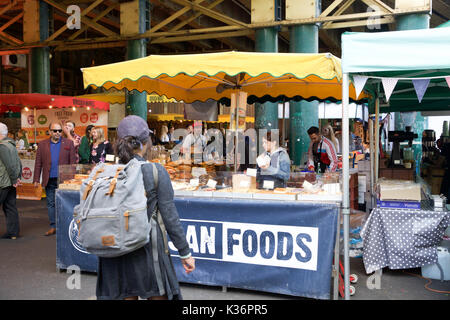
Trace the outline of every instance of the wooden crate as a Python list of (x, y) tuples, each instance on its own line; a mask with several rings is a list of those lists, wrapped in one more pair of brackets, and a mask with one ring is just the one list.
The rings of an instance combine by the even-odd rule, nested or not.
[(23, 183), (16, 187), (17, 195), (16, 199), (35, 200), (41, 200), (43, 193), (41, 184), (35, 188), (34, 184), (28, 183)]

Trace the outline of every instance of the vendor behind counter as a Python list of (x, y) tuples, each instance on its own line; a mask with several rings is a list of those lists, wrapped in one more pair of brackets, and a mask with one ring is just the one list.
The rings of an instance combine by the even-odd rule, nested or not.
[(273, 188), (285, 188), (290, 177), (290, 159), (286, 150), (279, 146), (277, 139), (272, 139), (272, 133), (268, 131), (267, 137), (263, 137), (263, 146), (266, 151), (257, 158), (258, 168), (258, 175), (257, 177), (259, 188), (270, 188), (266, 186), (270, 184), (264, 181), (273, 181)]
[(332, 141), (320, 134), (319, 128), (314, 126), (309, 128), (307, 132), (311, 140), (308, 151), (308, 168), (310, 171), (323, 172), (335, 172), (338, 165), (338, 161), (335, 146)]

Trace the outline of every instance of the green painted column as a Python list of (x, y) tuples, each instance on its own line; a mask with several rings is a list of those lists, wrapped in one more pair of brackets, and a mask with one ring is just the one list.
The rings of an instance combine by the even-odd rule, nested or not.
[[(145, 120), (147, 120), (147, 96), (146, 92), (140, 92), (136, 90), (127, 92), (126, 96), (127, 102), (127, 114), (132, 115), (137, 115), (141, 117)], [(146, 55), (146, 42), (144, 38), (139, 40), (132, 40), (128, 41), (127, 46), (127, 60), (130, 60), (145, 57)]]
[(32, 83), (31, 85), (32, 89), (32, 93), (51, 94), (50, 79), (50, 53), (48, 47), (41, 48), (33, 48), (31, 51), (31, 75)]
[[(258, 103), (255, 104), (255, 129), (268, 129), (266, 130), (274, 129), (278, 129), (278, 103), (267, 102), (262, 104)], [(260, 52), (278, 52), (278, 29), (274, 27), (267, 28), (257, 29), (255, 35), (255, 51)]]
[[(148, 111), (147, 104), (147, 92), (139, 92), (136, 90), (132, 91), (128, 91), (126, 95), (127, 107), (126, 114), (137, 115), (141, 117), (147, 121), (147, 115)], [(127, 52), (126, 59), (129, 60), (141, 58), (147, 56), (147, 39), (139, 39), (137, 40), (129, 40), (127, 43)], [(139, 33), (143, 33), (150, 28), (150, 21), (146, 21), (150, 19), (150, 14), (146, 12), (151, 10), (146, 0), (139, 0), (139, 8), (137, 14)]]
[[(51, 94), (50, 77), (50, 52), (48, 47), (38, 47), (36, 48), (32, 48), (31, 53), (31, 87), (32, 93)], [(41, 1), (39, 5), (39, 24), (40, 40), (43, 41), (49, 37), (49, 8), (47, 3)]]
[[(414, 155), (416, 159), (416, 172), (420, 174), (420, 166), (422, 155), (422, 146), (421, 144), (423, 131), (428, 127), (428, 118), (422, 116), (420, 112), (414, 112), (404, 113), (396, 112), (394, 117), (395, 121), (395, 130), (405, 130), (406, 126), (412, 126), (412, 131), (418, 134), (418, 138), (413, 141), (417, 144), (413, 144)], [(397, 31), (408, 30), (428, 29), (430, 22), (430, 14), (409, 14), (408, 15), (404, 15), (396, 17)]]
[[(318, 126), (319, 122), (319, 101), (313, 101), (310, 102), (303, 100), (298, 102), (294, 101), (289, 102), (290, 125), (289, 130), (289, 143), (290, 157), (294, 165), (302, 165), (305, 160), (310, 141), (307, 131), (311, 126)], [(315, 24), (310, 24), (306, 25), (301, 25), (290, 27), (290, 52), (295, 53), (318, 53), (319, 33), (319, 27)]]

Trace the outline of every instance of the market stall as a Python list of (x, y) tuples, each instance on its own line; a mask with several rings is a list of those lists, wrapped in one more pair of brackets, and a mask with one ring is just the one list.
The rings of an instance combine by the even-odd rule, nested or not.
[[(445, 28), (406, 31), (370, 33), (344, 33), (342, 37), (343, 103), (343, 128), (348, 131), (348, 86), (350, 78), (358, 89), (371, 87), (375, 94), (374, 112), (377, 126), (379, 112), (401, 111), (446, 110), (450, 104), (450, 62), (448, 55), (450, 48), (450, 28)], [(378, 163), (378, 156), (372, 158), (373, 185), (378, 184), (378, 200), (390, 200), (378, 203), (378, 207), (372, 211), (363, 233), (366, 249), (363, 257), (367, 273), (386, 266), (398, 268), (392, 260), (391, 252), (401, 255), (399, 261), (400, 267), (416, 267), (437, 262), (437, 246), (448, 224), (449, 214), (441, 197), (433, 197), (431, 213), (426, 206), (430, 199), (422, 198), (421, 189), (425, 185), (400, 176), (403, 169), (412, 169), (410, 164), (393, 151), (391, 158), (392, 175), (390, 179), (378, 180), (378, 170), (383, 169)], [(394, 132), (391, 139), (395, 143), (413, 139), (412, 132)], [(376, 230), (382, 230), (386, 238), (372, 237)], [(401, 193), (410, 188), (417, 191), (414, 199), (409, 199), (412, 193)], [(373, 260), (373, 250), (383, 253), (378, 261)], [(348, 194), (344, 194), (343, 210), (348, 207)], [(401, 206), (404, 211), (401, 219), (395, 219)], [(344, 166), (344, 183), (348, 174), (348, 167)], [(395, 178), (405, 179), (404, 183), (390, 181)], [(413, 200), (414, 207), (412, 211), (408, 200)], [(383, 250), (379, 249), (373, 241), (378, 241)], [(376, 142), (374, 155), (379, 154)], [(389, 231), (394, 223), (395, 234)], [(348, 230), (348, 221), (344, 225), (346, 234)], [(384, 197), (380, 193), (380, 188), (385, 190)], [(344, 141), (344, 148), (348, 148), (348, 141)], [(344, 210), (345, 221), (349, 218)], [(349, 273), (348, 264), (345, 268)], [(404, 239), (403, 243), (397, 239)], [(374, 140), (378, 142), (378, 136)]]
[[(176, 192), (175, 203), (185, 230), (188, 242), (196, 259), (196, 272), (191, 275), (186, 275), (178, 261), (174, 263), (179, 281), (208, 285), (241, 288), (328, 300), (330, 291), (331, 265), (338, 221), (338, 205), (331, 203), (311, 203), (293, 200), (295, 195), (288, 200), (283, 200), (283, 194), (276, 197), (261, 193), (259, 198), (252, 198), (252, 194), (241, 194), (245, 199), (226, 197), (219, 192), (215, 193), (198, 191), (198, 196), (186, 196), (181, 192)], [(57, 220), (57, 268), (66, 269), (75, 263), (82, 271), (97, 272), (97, 259), (95, 255), (88, 254), (78, 242), (77, 224), (73, 223), (72, 210), (73, 206), (79, 203), (79, 191), (57, 190), (56, 196)], [(178, 253), (169, 240), (170, 251), (175, 260), (179, 260)], [(283, 206), (283, 212), (272, 214)]]
[(22, 183), (17, 189), (18, 198), (22, 199), (41, 200), (42, 189), (33, 186), (32, 182), (34, 171), (34, 163), (37, 143), (49, 137), (48, 131), (49, 125), (52, 121), (59, 121), (64, 124), (65, 122), (70, 120), (75, 123), (75, 133), (81, 136), (84, 136), (87, 125), (93, 125), (102, 127), (107, 134), (107, 128), (109, 104), (105, 102), (82, 98), (65, 96), (32, 93), (30, 94), (0, 94), (0, 104), (2, 112), (21, 112), (21, 121), (20, 138), (25, 141), (24, 145), (19, 147), (18, 151), (22, 162), (22, 174), (21, 179)]
[[(324, 100), (337, 101), (341, 99), (341, 89), (340, 60), (330, 54), (286, 54), (227, 52), (225, 53), (170, 56), (152, 56), (116, 64), (83, 69), (85, 86), (145, 91), (149, 93), (164, 94), (168, 97), (190, 103), (210, 99), (229, 102), (237, 115), (234, 129), (239, 128), (244, 121), (245, 107), (246, 103), (285, 100)], [(214, 164), (184, 163), (174, 161), (165, 165), (171, 177), (176, 194), (176, 201), (182, 221), (187, 233), (193, 235), (189, 222), (199, 226), (202, 221), (242, 224), (242, 230), (254, 230), (254, 225), (270, 225), (270, 231), (284, 228), (280, 217), (280, 208), (287, 209), (292, 204), (292, 210), (287, 214), (292, 221), (299, 219), (299, 224), (291, 222), (294, 226), (316, 228), (321, 235), (324, 230), (329, 230), (330, 242), (327, 248), (317, 247), (311, 251), (319, 257), (332, 257), (337, 232), (326, 228), (316, 218), (309, 222), (308, 213), (313, 205), (310, 201), (327, 208), (324, 213), (328, 220), (325, 224), (329, 229), (338, 223), (332, 216), (338, 211), (341, 197), (339, 182), (339, 177), (314, 177), (309, 181), (307, 175), (299, 176), (298, 187), (275, 189), (269, 186), (256, 190), (256, 178), (249, 172), (230, 172), (231, 176), (214, 179)], [(323, 268), (314, 267), (311, 274), (300, 276), (298, 282), (305, 287), (298, 295), (322, 298), (329, 297), (331, 278), (332, 259), (319, 258)], [(269, 220), (261, 224), (259, 215), (245, 214), (252, 209), (246, 206), (260, 206), (263, 199), (267, 204)], [(261, 274), (259, 284), (272, 281), (273, 272), (263, 272), (267, 265), (255, 264), (252, 275)], [(205, 275), (212, 273), (210, 262), (198, 264), (197, 273)], [(322, 279), (325, 286), (319, 295), (309, 278)], [(212, 284), (211, 279), (187, 277), (183, 281)], [(251, 283), (254, 279), (239, 279), (237, 283), (229, 283), (230, 286), (245, 287), (246, 283)], [(251, 250), (249, 243), (252, 238), (246, 238), (246, 247), (242, 243), (236, 246), (237, 251)], [(214, 217), (210, 205), (218, 206), (213, 211), (227, 212), (227, 221), (224, 216)], [(272, 252), (270, 235), (266, 233), (267, 253)], [(232, 277), (222, 266), (220, 278)], [(190, 208), (196, 203), (205, 208), (196, 212)], [(223, 259), (214, 258), (219, 265), (228, 263)], [(203, 260), (199, 253), (195, 252), (193, 256)], [(330, 201), (330, 195), (335, 196), (331, 204), (325, 202)], [(340, 265), (335, 254), (335, 266)], [(353, 86), (351, 97), (356, 99)], [(305, 270), (301, 265), (293, 268)], [(368, 99), (364, 92), (361, 99)], [(218, 285), (222, 285), (223, 281), (216, 280)], [(229, 203), (234, 205), (226, 210)], [(240, 130), (235, 130), (236, 136)]]

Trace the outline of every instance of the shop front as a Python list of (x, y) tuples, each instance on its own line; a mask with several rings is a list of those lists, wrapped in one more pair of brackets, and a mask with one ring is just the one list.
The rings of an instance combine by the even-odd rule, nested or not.
[(37, 145), (40, 141), (49, 138), (49, 126), (53, 121), (57, 121), (64, 125), (65, 121), (72, 121), (75, 125), (74, 132), (80, 136), (84, 136), (87, 125), (93, 125), (104, 129), (105, 134), (107, 134), (107, 129), (109, 104), (107, 103), (83, 98), (32, 93), (34, 94), (0, 94), (0, 103), (2, 111), (20, 112), (21, 116), (21, 124), (20, 129), (17, 134), (17, 146), (22, 165), (21, 185), (17, 187), (17, 196), (19, 199), (40, 200), (42, 196), (42, 188), (33, 186), (34, 164), (36, 155)]
[[(339, 255), (340, 206), (342, 195), (339, 173), (318, 175), (292, 171), (290, 187), (277, 189), (272, 185), (257, 182), (255, 171), (249, 169), (242, 171), (236, 166), (237, 156), (230, 163), (233, 170), (222, 170), (223, 166), (228, 167), (226, 161), (193, 161), (189, 158), (176, 159), (166, 156), (150, 159), (164, 165), (170, 176), (175, 194), (175, 203), (197, 264), (195, 274), (185, 275), (177, 265), (177, 273), (181, 281), (209, 285), (243, 288), (323, 299), (329, 299), (333, 272), (333, 298), (337, 300)], [(340, 60), (328, 54), (307, 55), (301, 54), (273, 54), (228, 52), (228, 53), (187, 56), (153, 56), (117, 64), (83, 69), (85, 86), (100, 84), (107, 89), (112, 88), (145, 91), (159, 94), (189, 103), (199, 101), (228, 99), (235, 115), (230, 124), (231, 136), (241, 134), (246, 115), (240, 111), (245, 108), (244, 103), (267, 100), (288, 99), (312, 99), (337, 101), (341, 99)], [(65, 223), (57, 231), (59, 242), (76, 233), (65, 228), (71, 225), (71, 210), (67, 209), (76, 205), (76, 192), (60, 188), (57, 193), (57, 208), (64, 208), (61, 218), (66, 214)], [(147, 70), (149, 74), (129, 74), (129, 63), (136, 63), (141, 66), (132, 70)], [(69, 264), (77, 264), (75, 260), (64, 262), (58, 258), (59, 268), (65, 268)], [(225, 86), (225, 90), (216, 90), (218, 80)], [(173, 66), (183, 66), (183, 70), (174, 70)], [(124, 85), (123, 78), (132, 79)], [(75, 194), (73, 198), (66, 195), (71, 192)], [(235, 152), (239, 151), (237, 138)], [(368, 98), (364, 92), (361, 99)]]

